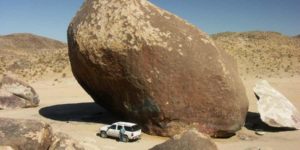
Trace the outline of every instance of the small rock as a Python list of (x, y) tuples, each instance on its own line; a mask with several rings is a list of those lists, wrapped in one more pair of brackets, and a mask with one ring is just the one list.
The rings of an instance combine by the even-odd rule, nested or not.
[(256, 129), (255, 134), (263, 136), (261, 135), (265, 135), (265, 132), (261, 130), (257, 130)]
[(151, 150), (216, 150), (218, 149), (215, 143), (211, 140), (209, 136), (203, 134), (198, 132), (197, 130), (190, 130), (180, 135), (175, 136), (171, 139), (150, 149)]
[(298, 111), (295, 107), (286, 97), (276, 90), (265, 80), (262, 80), (258, 82), (254, 88), (254, 91), (258, 99), (257, 104), (260, 115), (261, 120), (270, 126), (275, 127), (286, 127), (291, 128), (300, 129), (300, 115)]
[(23, 108), (34, 107), (38, 106), (40, 99), (39, 101), (38, 95), (32, 87), (26, 83), (20, 80), (19, 80), (12, 76), (4, 75), (0, 85), (0, 109), (6, 109)]
[(245, 133), (238, 132), (237, 135), (237, 136), (240, 140), (247, 141), (252, 141), (256, 138), (254, 136), (250, 135), (249, 135)]
[(244, 149), (246, 150), (272, 150), (272, 148), (266, 147), (250, 147), (248, 148)]
[(0, 89), (0, 109), (9, 109), (24, 108), (26, 106), (25, 101), (25, 100), (2, 89)]
[(246, 148), (245, 150), (261, 150), (260, 147), (248, 147), (250, 148)]

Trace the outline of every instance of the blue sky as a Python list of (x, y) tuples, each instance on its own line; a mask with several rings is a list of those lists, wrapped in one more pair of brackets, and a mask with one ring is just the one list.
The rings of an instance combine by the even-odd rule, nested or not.
[[(209, 34), (228, 31), (250, 31), (254, 30), (267, 31), (274, 31), (289, 35), (295, 35), (300, 34), (300, 0), (149, 0), (160, 7), (165, 9), (183, 18), (196, 25)], [(0, 0), (0, 35), (23, 32), (36, 34), (64, 41), (66, 41), (66, 33), (67, 27), (72, 18), (81, 5), (84, 0)]]

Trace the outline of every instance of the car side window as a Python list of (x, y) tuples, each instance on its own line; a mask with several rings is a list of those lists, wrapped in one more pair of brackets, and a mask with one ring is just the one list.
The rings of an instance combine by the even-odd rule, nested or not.
[(118, 130), (121, 130), (122, 128), (122, 126), (118, 126)]
[(112, 125), (111, 127), (110, 125), (110, 129), (116, 129), (116, 125)]
[(132, 129), (133, 128), (125, 126), (125, 130), (128, 131), (130, 131), (131, 133)]

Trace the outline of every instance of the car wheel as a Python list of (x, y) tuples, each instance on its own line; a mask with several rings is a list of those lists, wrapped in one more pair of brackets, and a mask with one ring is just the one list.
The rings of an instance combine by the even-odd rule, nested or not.
[(122, 141), (125, 142), (129, 142), (129, 140), (128, 136), (124, 135), (122, 138)]
[(103, 138), (107, 138), (107, 135), (105, 131), (101, 131), (100, 136)]

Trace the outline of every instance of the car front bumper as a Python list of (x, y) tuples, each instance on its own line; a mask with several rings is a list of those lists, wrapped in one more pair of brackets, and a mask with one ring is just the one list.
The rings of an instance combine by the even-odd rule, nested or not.
[(141, 135), (137, 135), (139, 136), (134, 136), (129, 139), (131, 140), (137, 140), (141, 139)]

